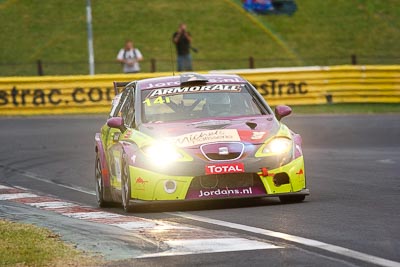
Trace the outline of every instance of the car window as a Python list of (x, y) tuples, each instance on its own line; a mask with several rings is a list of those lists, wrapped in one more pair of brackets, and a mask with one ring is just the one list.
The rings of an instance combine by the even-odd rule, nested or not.
[(113, 101), (112, 102), (112, 106), (110, 114), (110, 117), (116, 117), (121, 116), (121, 113), (120, 113), (122, 105), (123, 105), (126, 99), (129, 90), (126, 89), (114, 97)]
[(151, 89), (142, 91), (142, 118), (143, 122), (164, 122), (205, 118), (212, 117), (252, 116), (265, 114), (264, 110), (255, 99), (255, 95), (251, 94), (251, 89), (247, 88), (245, 84), (215, 84), (211, 85), (206, 85), (186, 87), (167, 88)]
[(127, 94), (124, 102), (121, 109), (120, 114), (121, 116), (124, 120), (125, 125), (128, 127), (132, 127), (132, 126), (134, 122), (134, 116), (135, 112), (134, 103), (134, 92), (133, 88), (129, 88), (131, 89), (127, 90)]
[(117, 112), (118, 111), (116, 111), (121, 101), (121, 95), (123, 94), (119, 94), (117, 95), (113, 98), (112, 102), (111, 106), (112, 104), (111, 110), (109, 114), (109, 118), (114, 117)]

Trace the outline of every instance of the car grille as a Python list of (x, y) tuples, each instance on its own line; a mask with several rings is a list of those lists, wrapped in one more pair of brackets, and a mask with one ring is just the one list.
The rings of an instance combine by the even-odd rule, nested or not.
[(243, 187), (247, 187), (261, 185), (261, 181), (259, 177), (256, 173), (233, 173), (229, 174), (219, 174), (198, 176), (194, 177), (189, 188), (194, 189), (220, 189), (238, 187), (236, 188)]
[(204, 156), (209, 160), (215, 161), (234, 160), (239, 159), (243, 153), (244, 149), (244, 145), (242, 143), (236, 142), (227, 142), (225, 143), (218, 143), (206, 144), (201, 146), (200, 149)]
[(226, 155), (220, 155), (217, 153), (208, 153), (204, 155), (208, 158), (208, 159), (217, 161), (220, 160), (234, 160), (239, 158), (241, 154), (242, 153), (230, 153)]

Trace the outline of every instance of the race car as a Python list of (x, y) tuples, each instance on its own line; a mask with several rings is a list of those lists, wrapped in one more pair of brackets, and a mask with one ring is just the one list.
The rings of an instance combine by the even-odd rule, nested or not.
[(111, 203), (121, 203), (125, 211), (131, 211), (135, 203), (169, 201), (180, 201), (245, 198), (279, 197), (281, 202), (302, 202), (309, 193), (306, 182), (301, 135), (294, 133), (280, 120), (291, 113), (291, 108), (283, 105), (277, 106), (274, 113), (264, 99), (249, 82), (237, 75), (203, 74), (190, 73), (176, 76), (146, 79), (123, 83), (114, 83), (116, 95), (113, 101), (109, 118), (95, 137), (96, 162), (95, 167), (96, 193), (98, 205), (104, 207)]

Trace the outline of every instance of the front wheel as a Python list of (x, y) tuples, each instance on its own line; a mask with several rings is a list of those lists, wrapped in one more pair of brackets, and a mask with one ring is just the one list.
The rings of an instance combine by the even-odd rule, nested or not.
[(124, 211), (129, 212), (133, 210), (133, 208), (131, 204), (130, 205), (131, 193), (131, 182), (128, 163), (124, 162), (123, 166), (122, 179), (121, 189), (122, 205)]
[(290, 203), (299, 203), (305, 200), (306, 195), (288, 195), (284, 196), (280, 196), (279, 198), (282, 204), (283, 203), (285, 204)]

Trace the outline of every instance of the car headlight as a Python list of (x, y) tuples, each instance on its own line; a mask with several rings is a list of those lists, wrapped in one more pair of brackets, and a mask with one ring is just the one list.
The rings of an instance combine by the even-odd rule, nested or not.
[(168, 143), (165, 143), (159, 142), (143, 148), (145, 155), (149, 157), (153, 163), (160, 165), (164, 165), (182, 158), (183, 157), (176, 149), (172, 144)]
[(263, 149), (263, 153), (268, 154), (266, 153), (282, 154), (287, 152), (291, 150), (292, 149), (292, 145), (293, 143), (291, 139), (283, 137), (278, 137), (271, 140), (271, 141), (267, 143)]

